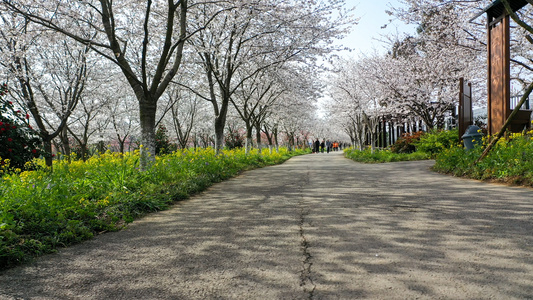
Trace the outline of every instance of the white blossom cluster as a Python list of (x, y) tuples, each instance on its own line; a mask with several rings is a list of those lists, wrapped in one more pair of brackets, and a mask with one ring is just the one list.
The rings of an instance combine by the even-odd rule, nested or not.
[[(378, 54), (357, 58), (340, 59), (334, 65), (336, 70), (330, 78), (330, 90), (331, 100), (328, 109), (354, 143), (362, 147), (367, 133), (376, 138), (375, 129), (378, 121), (390, 121), (398, 126), (423, 123), (426, 129), (444, 127), (446, 119), (451, 117), (458, 103), (459, 79), (463, 78), (471, 83), (474, 88), (473, 98), (476, 107), (482, 107), (486, 104), (487, 64), (486, 16), (472, 20), (473, 16), (480, 13), (492, 1), (426, 0), (402, 0), (397, 8), (393, 8), (388, 12), (391, 16), (418, 27), (415, 35), (390, 36), (389, 52), (382, 54)], [(513, 23), (511, 47), (512, 75), (512, 83), (515, 93), (521, 94), (533, 80), (533, 38), (533, 30), (528, 31), (526, 27)], [(533, 25), (533, 5), (528, 5), (516, 13), (525, 24)]]
[(32, 115), (36, 128), (50, 148), (53, 142), (64, 153), (69, 153), (74, 146), (88, 152), (90, 144), (101, 142), (122, 151), (143, 145), (140, 150), (155, 153), (155, 130), (160, 125), (165, 125), (179, 146), (215, 145), (218, 150), (222, 147), (227, 118), (239, 117), (249, 136), (252, 130), (266, 134), (269, 140), (280, 134), (291, 138), (293, 144), (313, 117), (318, 90), (317, 57), (329, 55), (335, 48), (330, 41), (340, 38), (356, 21), (344, 7), (345, 0), (309, 1), (285, 0), (114, 0), (1, 0), (0, 5), (0, 77), (8, 83), (19, 106)]

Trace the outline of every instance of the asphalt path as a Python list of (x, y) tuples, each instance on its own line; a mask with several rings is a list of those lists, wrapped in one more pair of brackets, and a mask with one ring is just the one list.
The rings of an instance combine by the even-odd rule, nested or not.
[(176, 205), (169, 210), (152, 214), (134, 222), (122, 231), (100, 235), (91, 240), (43, 257), (32, 263), (0, 273), (0, 299), (533, 299), (533, 189), (510, 187), (451, 177), (429, 171), (432, 161), (373, 164), (359, 164), (344, 158), (340, 152), (295, 157), (281, 165), (248, 171), (237, 177), (213, 186), (206, 191)]

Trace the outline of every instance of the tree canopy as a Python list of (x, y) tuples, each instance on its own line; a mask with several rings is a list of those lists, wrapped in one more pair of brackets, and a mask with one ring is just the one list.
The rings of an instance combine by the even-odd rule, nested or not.
[[(119, 0), (0, 0), (0, 80), (9, 84), (12, 93), (5, 96), (24, 114), (41, 138), (46, 152), (59, 151), (67, 155), (76, 150), (84, 157), (95, 150), (126, 151), (138, 148), (143, 152), (143, 166), (147, 165), (157, 152), (156, 128), (165, 128), (169, 141), (180, 147), (212, 146), (221, 150), (228, 128), (242, 135), (246, 146), (277, 145), (282, 140), (290, 145), (307, 144), (306, 140), (326, 137), (347, 140), (362, 147), (368, 135), (376, 137), (376, 126), (384, 117), (399, 122), (415, 122), (428, 128), (443, 127), (453, 115), (456, 102), (459, 78), (463, 77), (474, 83), (475, 104), (482, 107), (486, 98), (486, 35), (483, 17), (470, 23), (471, 16), (482, 10), (491, 1), (427, 0), (402, 0), (387, 11), (391, 17), (417, 27), (416, 32), (386, 36), (385, 52), (355, 56), (335, 56), (342, 47), (334, 43), (351, 30), (357, 30), (357, 9), (347, 9), (347, 1), (247, 0), (171, 0), (163, 1)], [(512, 77), (514, 94), (521, 95), (532, 82), (533, 69), (532, 4), (516, 13), (512, 35)], [(317, 104), (321, 98), (329, 99), (321, 110)]]

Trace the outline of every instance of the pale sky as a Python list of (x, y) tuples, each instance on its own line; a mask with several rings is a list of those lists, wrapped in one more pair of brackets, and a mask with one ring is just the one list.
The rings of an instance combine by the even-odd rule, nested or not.
[[(337, 54), (346, 57), (358, 57), (362, 54), (370, 55), (376, 51), (379, 53), (386, 53), (387, 50), (386, 45), (378, 40), (383, 40), (382, 35), (393, 34), (407, 32), (411, 33), (415, 32), (415, 26), (406, 26), (403, 22), (396, 20), (390, 21), (393, 17), (385, 13), (385, 10), (390, 9), (390, 6), (398, 7), (401, 4), (396, 0), (346, 0), (348, 8), (356, 6), (354, 13), (355, 16), (360, 19), (358, 24), (354, 26), (351, 33), (342, 40), (338, 41), (336, 44), (341, 44), (346, 47), (353, 48), (352, 52), (343, 51)], [(319, 107), (318, 114), (320, 118), (324, 117), (322, 106), (329, 97), (326, 93), (322, 99), (319, 99)], [(387, 24), (386, 28), (382, 29), (385, 24)]]
[[(396, 7), (400, 5), (399, 1), (393, 0), (347, 0), (347, 6), (352, 7), (357, 6), (354, 13), (356, 17), (360, 18), (358, 25), (354, 26), (351, 34), (339, 42), (345, 46), (355, 49), (349, 55), (358, 56), (359, 53), (370, 54), (376, 50), (381, 53), (386, 51), (385, 44), (377, 40), (383, 40), (382, 35), (393, 34), (407, 32), (413, 33), (415, 30), (413, 26), (408, 26), (398, 20), (393, 20), (392, 24), (390, 20), (394, 18), (385, 13), (385, 10), (390, 9), (391, 6)], [(384, 29), (380, 27), (387, 25)]]

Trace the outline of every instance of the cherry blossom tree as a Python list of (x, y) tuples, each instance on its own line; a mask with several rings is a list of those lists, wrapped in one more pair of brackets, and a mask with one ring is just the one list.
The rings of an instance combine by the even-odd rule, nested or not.
[[(138, 0), (118, 1), (100, 0), (77, 1), (43, 0), (21, 1), (2, 0), (3, 7), (23, 16), (29, 21), (66, 36), (86, 46), (103, 57), (108, 59), (119, 67), (137, 98), (139, 110), (139, 117), (141, 128), (141, 139), (144, 146), (141, 150), (142, 158), (142, 168), (146, 168), (148, 153), (155, 154), (155, 132), (157, 103), (177, 73), (182, 61), (184, 46), (187, 39), (200, 29), (188, 26), (187, 16), (190, 10), (201, 9), (205, 3), (185, 0), (173, 1), (144, 1)], [(212, 1), (208, 1), (211, 6)]]
[(242, 85), (230, 99), (233, 106), (245, 124), (246, 132), (246, 140), (245, 145), (247, 154), (252, 147), (253, 129), (256, 133), (257, 148), (261, 149), (261, 140), (262, 124), (268, 115), (275, 106), (276, 102), (281, 100), (283, 94), (288, 92), (290, 86), (288, 83), (292, 80), (297, 80), (302, 77), (297, 75), (289, 78), (286, 68), (280, 66), (267, 69), (257, 73)]
[[(69, 136), (73, 137), (76, 142), (76, 148), (79, 152), (80, 157), (83, 161), (89, 158), (89, 146), (95, 135), (101, 136), (100, 142), (104, 142), (104, 138), (103, 134), (107, 129), (112, 120), (107, 112), (110, 107), (109, 99), (95, 99), (93, 94), (91, 95), (89, 100), (88, 97), (81, 97), (78, 109), (74, 113), (66, 127), (64, 128), (68, 131), (69, 135), (63, 133), (64, 137), (61, 144), (64, 148), (69, 145), (69, 141), (65, 139)], [(70, 148), (69, 151), (65, 151), (63, 154), (70, 155)]]
[(110, 62), (101, 59), (93, 53), (92, 55), (88, 55), (88, 68), (84, 94), (80, 97), (77, 109), (73, 111), (65, 128), (59, 136), (61, 143), (56, 143), (62, 154), (64, 154), (69, 158), (72, 146), (78, 155), (78, 158), (85, 160), (90, 156), (92, 150), (96, 147), (99, 151), (103, 151), (102, 145), (112, 141), (108, 133), (114, 119), (124, 117), (113, 115), (113, 112), (118, 111), (120, 105), (119, 103), (122, 97), (121, 93), (128, 90), (127, 84), (122, 79), (121, 74), (114, 69), (110, 67)]
[(344, 59), (338, 60), (335, 65), (335, 70), (330, 79), (330, 94), (331, 102), (329, 106), (330, 113), (342, 120), (346, 132), (350, 137), (353, 143), (358, 145), (359, 149), (363, 149), (366, 140), (367, 132), (371, 139), (370, 143), (373, 151), (375, 146), (378, 133), (377, 126), (383, 116), (387, 114), (390, 110), (387, 102), (388, 92), (377, 82), (373, 76), (377, 71), (372, 59), (367, 58), (362, 60)]
[[(486, 51), (486, 19), (483, 15), (473, 20), (472, 17), (479, 13), (494, 1), (490, 0), (426, 0), (422, 2), (415, 0), (400, 0), (401, 5), (391, 9), (388, 13), (407, 23), (420, 25), (421, 30), (433, 32), (431, 40), (434, 45), (440, 44), (452, 47), (467, 47), (483, 55)], [(523, 60), (531, 57), (531, 44), (527, 38), (528, 34), (527, 27), (533, 18), (533, 5), (527, 5), (516, 13), (516, 18), (522, 20), (524, 26), (515, 21), (514, 27), (518, 30), (512, 30), (511, 50), (512, 54), (511, 60), (514, 64), (511, 71), (514, 80), (521, 80), (528, 75), (523, 73), (524, 64), (529, 65)], [(504, 4), (509, 1), (500, 1)]]
[(472, 3), (466, 3), (462, 6), (454, 5), (460, 2), (448, 1), (415, 1), (407, 0), (403, 2), (405, 8), (394, 9), (389, 13), (408, 23), (418, 25), (418, 33), (413, 36), (391, 37), (390, 51), (384, 55), (376, 54), (361, 58), (357, 61), (342, 62), (338, 63), (339, 72), (333, 84), (333, 98), (337, 103), (332, 107), (338, 111), (345, 107), (349, 112), (344, 121), (346, 130), (361, 147), (363, 138), (368, 132), (372, 138), (378, 137), (374, 130), (381, 117), (386, 116), (399, 120), (421, 119), (428, 128), (443, 127), (445, 118), (451, 115), (456, 103), (459, 78), (464, 77), (476, 82), (486, 82), (483, 64), (487, 61), (484, 55), (484, 46), (481, 39), (482, 33), (475, 24), (469, 23), (470, 17), (464, 10), (465, 4), (472, 8)]
[[(493, 2), (488, 0), (468, 1), (451, 0), (443, 1), (432, 0), (423, 2), (408, 0), (404, 0), (405, 9), (397, 9), (391, 13), (410, 23), (420, 24), (420, 28), (424, 33), (419, 35), (424, 43), (422, 48), (429, 48), (425, 52), (441, 53), (442, 58), (452, 62), (460, 61), (465, 57), (477, 57), (477, 63), (470, 65), (470, 70), (474, 70), (477, 74), (468, 73), (465, 77), (471, 79), (481, 87), (480, 97), (483, 101), (478, 102), (482, 105), (486, 97), (486, 42), (486, 17), (482, 16), (472, 21), (471, 17)], [(511, 32), (511, 86), (515, 93), (519, 95), (526, 92), (532, 75), (531, 61), (533, 54), (531, 45), (532, 39), (530, 30), (533, 17), (533, 5), (527, 5), (516, 13), (509, 11), (514, 22)], [(505, 6), (509, 6), (508, 1), (500, 1)], [(464, 61), (458, 65), (468, 66)], [(449, 52), (453, 55), (445, 55)]]
[(203, 122), (207, 121), (209, 123), (210, 119), (206, 116), (208, 107), (204, 101), (194, 93), (177, 85), (172, 85), (168, 91), (168, 104), (170, 113), (167, 118), (175, 136), (179, 147), (183, 149), (187, 148), (192, 141), (194, 144), (193, 137), (196, 127), (200, 126)]
[[(442, 127), (444, 118), (449, 114), (456, 104), (459, 77), (463, 77), (474, 83), (476, 104), (482, 105), (486, 98), (486, 19), (471, 21), (472, 17), (493, 1), (427, 0), (402, 0), (400, 8), (391, 8), (389, 14), (410, 24), (416, 24), (418, 28), (416, 35), (404, 35), (400, 37), (390, 37), (390, 51), (384, 55), (375, 55), (341, 62), (336, 65), (338, 71), (332, 76), (330, 93), (332, 100), (328, 107), (330, 114), (341, 116), (343, 126), (352, 139), (362, 145), (360, 137), (365, 135), (374, 128), (365, 116), (368, 109), (382, 107), (380, 112), (399, 119), (421, 119), (428, 128)], [(511, 44), (512, 78), (521, 93), (528, 94), (530, 89), (533, 56), (532, 47), (533, 42), (531, 25), (533, 6), (528, 5), (523, 9), (511, 15), (515, 24)], [(368, 98), (374, 99), (378, 102), (367, 103)], [(502, 0), (503, 5), (508, 5), (508, 1)], [(365, 91), (369, 85), (373, 88)]]
[[(21, 109), (32, 116), (32, 122), (42, 139), (45, 153), (45, 159), (47, 166), (52, 167), (52, 140), (65, 130), (69, 118), (83, 96), (86, 92), (88, 65), (88, 47), (78, 44), (66, 39), (59, 39), (50, 32), (42, 30), (18, 15), (10, 14), (1, 14), (2, 26), (0, 30), (0, 48), (2, 71), (15, 79), (11, 95)], [(42, 40), (55, 41), (55, 45), (43, 43)]]
[(274, 134), (275, 139), (278, 144), (284, 134), (287, 145), (291, 148), (307, 145), (307, 140), (311, 134), (315, 131), (318, 123), (317, 116), (317, 107), (316, 102), (320, 97), (321, 87), (315, 77), (305, 76), (303, 71), (299, 79), (287, 81), (288, 87), (287, 92), (283, 93), (278, 101), (272, 106), (267, 121), (266, 119), (264, 129), (269, 125), (275, 129)]
[[(341, 36), (345, 31), (347, 26), (355, 22), (350, 17), (346, 17), (341, 8), (344, 1), (323, 1), (319, 3), (312, 1), (282, 1), (276, 0), (260, 1), (238, 0), (230, 3), (220, 3), (210, 9), (223, 12), (201, 32), (190, 40), (198, 55), (199, 62), (204, 70), (204, 85), (209, 89), (196, 92), (212, 104), (215, 118), (215, 148), (219, 151), (223, 144), (223, 132), (231, 98), (243, 84), (264, 70), (292, 60), (311, 63), (315, 56), (329, 53), (333, 48), (327, 43), (333, 38)], [(203, 18), (207, 18), (214, 13), (207, 11)], [(336, 11), (341, 13), (335, 18), (330, 15)]]

